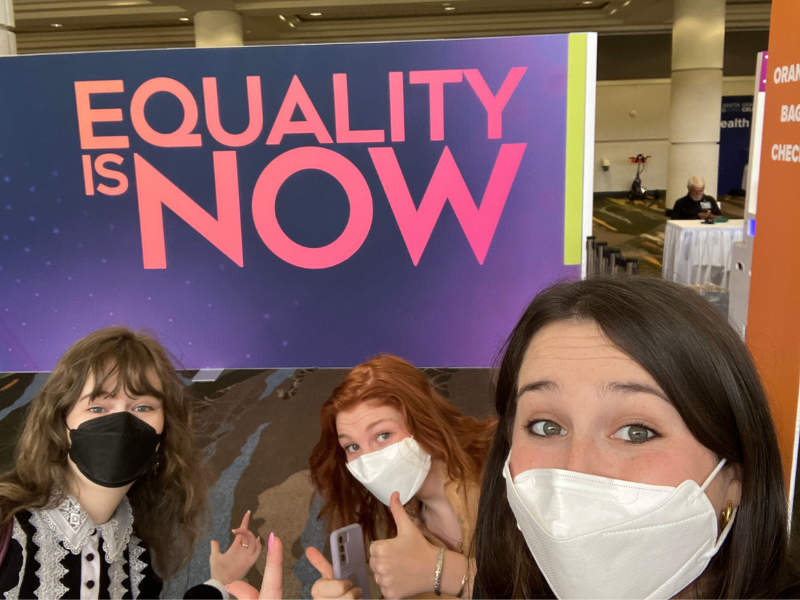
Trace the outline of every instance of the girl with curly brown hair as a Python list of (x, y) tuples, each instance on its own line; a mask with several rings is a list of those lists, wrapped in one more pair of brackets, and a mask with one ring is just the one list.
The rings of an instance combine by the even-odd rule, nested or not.
[[(187, 561), (202, 529), (207, 494), (201, 473), (193, 428), (192, 405), (164, 349), (152, 338), (118, 326), (96, 331), (76, 343), (65, 353), (33, 402), (16, 449), (14, 469), (0, 479), (0, 564), (0, 596), (7, 598), (158, 598), (163, 581)], [(223, 585), (243, 577), (258, 556), (261, 544), (247, 529), (247, 516), (229, 552), (211, 552), (212, 584), (191, 589), (188, 597), (224, 597)]]

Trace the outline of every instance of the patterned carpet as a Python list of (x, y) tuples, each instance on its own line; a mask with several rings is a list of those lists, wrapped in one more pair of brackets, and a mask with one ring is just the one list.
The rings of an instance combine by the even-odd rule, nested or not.
[[(624, 197), (595, 194), (593, 216), (593, 233), (598, 241), (607, 242), (610, 247), (621, 249), (623, 258), (639, 258), (640, 273), (660, 275), (662, 270), (664, 235), (666, 220), (663, 195), (661, 200), (638, 200), (632, 201)], [(744, 197), (723, 196), (720, 199), (723, 216), (732, 219), (739, 219), (743, 217)]]
[[(311, 486), (307, 460), (319, 436), (319, 412), (321, 405), (347, 373), (348, 369), (273, 369), (269, 370), (225, 370), (214, 382), (192, 382), (196, 372), (181, 372), (190, 393), (196, 400), (195, 406), (201, 445), (212, 485), (209, 491), (211, 510), (205, 539), (198, 543), (189, 565), (169, 582), (163, 594), (163, 598), (181, 598), (186, 589), (209, 578), (209, 541), (215, 538), (225, 551), (232, 539), (231, 528), (237, 526), (246, 510), (252, 510), (251, 529), (265, 541), (273, 530), (284, 541), (284, 598), (310, 598), (310, 588), (319, 576), (304, 556), (304, 549), (312, 545), (328, 554), (326, 524), (316, 519), (322, 503)], [(47, 379), (48, 373), (0, 374), (0, 474), (13, 465), (13, 450), (27, 412), (27, 406)], [(483, 418), (491, 413), (491, 371), (487, 369), (423, 369), (426, 375), (439, 392), (467, 414)], [(262, 578), (267, 544), (263, 553), (248, 576), (249, 582), (258, 587)]]

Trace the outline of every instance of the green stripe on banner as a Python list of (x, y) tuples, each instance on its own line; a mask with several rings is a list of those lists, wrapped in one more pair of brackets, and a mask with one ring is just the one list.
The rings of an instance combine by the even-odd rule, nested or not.
[(581, 264), (583, 242), (582, 235), (582, 219), (584, 164), (587, 52), (588, 36), (584, 34), (570, 34), (569, 39), (568, 70), (566, 156), (565, 206), (564, 237), (564, 264), (569, 265)]

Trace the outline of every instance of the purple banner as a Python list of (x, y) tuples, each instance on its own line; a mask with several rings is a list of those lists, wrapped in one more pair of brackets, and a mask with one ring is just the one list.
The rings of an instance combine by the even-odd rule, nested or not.
[(185, 368), (348, 367), (380, 352), (394, 352), (420, 366), (488, 367), (532, 295), (550, 282), (579, 275), (580, 266), (564, 265), (564, 196), (568, 54), (568, 35), (469, 40), (146, 51), (6, 57), (0, 63), (0, 371), (49, 371), (67, 347), (88, 332), (114, 323), (153, 330)]

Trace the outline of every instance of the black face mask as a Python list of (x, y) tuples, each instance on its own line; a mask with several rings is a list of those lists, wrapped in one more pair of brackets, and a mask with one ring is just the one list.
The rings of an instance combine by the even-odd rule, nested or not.
[(70, 431), (72, 444), (68, 454), (82, 474), (96, 484), (111, 488), (121, 487), (133, 482), (147, 471), (154, 459), (157, 447), (163, 437), (149, 424), (127, 412), (119, 412), (87, 421)]

